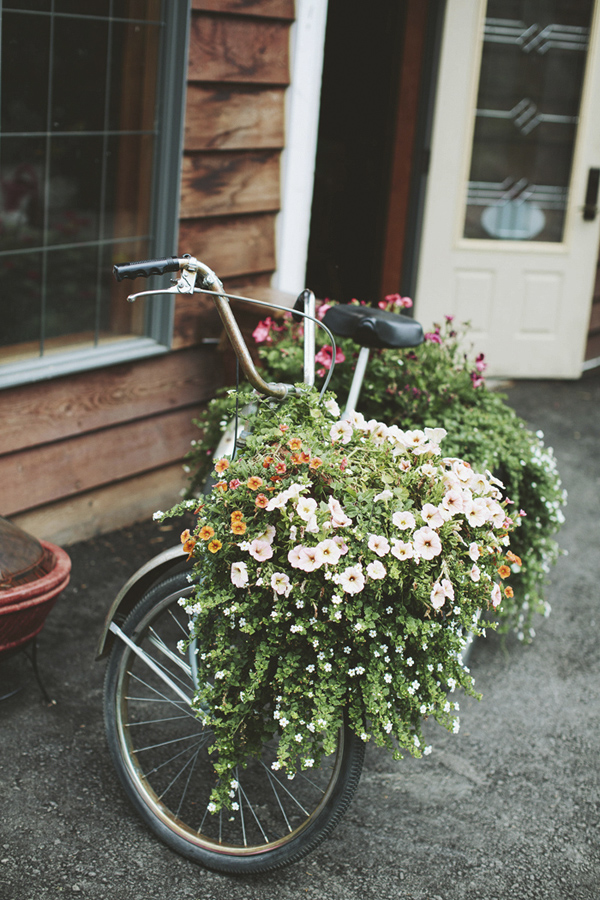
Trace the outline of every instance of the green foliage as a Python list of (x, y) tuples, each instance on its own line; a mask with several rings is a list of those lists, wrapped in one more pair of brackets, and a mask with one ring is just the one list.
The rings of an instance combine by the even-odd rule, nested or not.
[(458, 731), (457, 706), (446, 693), (460, 687), (474, 695), (472, 679), (460, 658), (467, 631), (479, 632), (479, 614), (498, 607), (512, 590), (499, 584), (519, 562), (507, 548), (510, 534), (522, 519), (504, 501), (493, 476), (481, 476), (459, 460), (442, 457), (438, 442), (447, 443), (443, 427), (406, 431), (355, 414), (343, 422), (333, 393), (320, 402), (317, 391), (298, 385), (298, 393), (282, 404), (259, 400), (251, 435), (235, 460), (217, 459), (213, 469), (217, 482), (202, 500), (186, 500), (158, 519), (194, 509), (197, 525), (181, 534), (184, 547), (194, 560), (192, 597), (180, 600), (191, 615), (191, 639), (198, 638), (198, 689), (193, 707), (208, 719), (215, 738), (215, 767), (220, 779), (211, 799), (211, 811), (231, 804), (230, 789), (238, 765), (276, 731), (281, 735), (275, 768), (293, 777), (297, 764), (308, 770), (332, 749), (345, 713), (357, 734), (388, 748), (399, 758), (402, 749), (418, 756), (429, 751), (421, 735), (422, 718), (431, 717), (450, 730)]
[[(499, 615), (500, 631), (515, 631), (521, 640), (528, 640), (534, 635), (533, 624), (536, 615), (549, 615), (550, 608), (543, 594), (548, 572), (560, 552), (554, 537), (564, 519), (562, 508), (566, 501), (552, 450), (544, 446), (542, 432), (533, 433), (507, 404), (505, 395), (488, 389), (483, 378), (484, 361), (480, 355), (474, 360), (464, 350), (465, 325), (458, 330), (449, 316), (443, 325), (432, 332), (421, 346), (407, 351), (383, 350), (372, 353), (358, 408), (366, 416), (408, 429), (439, 426), (448, 430), (443, 452), (466, 460), (478, 471), (490, 470), (504, 483), (506, 496), (527, 515), (512, 539), (512, 550), (524, 561), (514, 578), (515, 597), (505, 601)], [(303, 367), (302, 326), (293, 324), (290, 316), (277, 327), (272, 322), (255, 333), (260, 338), (259, 353), (267, 380), (294, 383)], [(227, 397), (215, 399), (197, 423), (205, 432), (189, 455), (192, 492), (199, 489), (210, 469), (210, 461), (226, 415)], [(348, 339), (339, 341), (340, 352), (329, 387), (340, 397), (347, 396), (358, 348)], [(327, 370), (326, 361), (319, 370), (321, 379)]]

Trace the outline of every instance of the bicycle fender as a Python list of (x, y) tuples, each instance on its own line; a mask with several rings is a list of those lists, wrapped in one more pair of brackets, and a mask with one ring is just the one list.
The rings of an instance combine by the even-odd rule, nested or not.
[(108, 655), (114, 641), (114, 634), (109, 630), (112, 622), (122, 625), (131, 610), (146, 592), (154, 583), (174, 569), (188, 567), (191, 572), (192, 563), (187, 563), (187, 555), (180, 544), (162, 552), (147, 562), (133, 574), (123, 586), (115, 598), (106, 616), (97, 648), (96, 660), (100, 660)]

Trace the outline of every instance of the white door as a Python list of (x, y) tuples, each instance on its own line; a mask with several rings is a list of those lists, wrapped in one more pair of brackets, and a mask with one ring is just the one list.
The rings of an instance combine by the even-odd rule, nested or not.
[(576, 378), (581, 375), (600, 237), (600, 218), (594, 211), (600, 155), (600, 75), (599, 10), (594, 0), (448, 0), (433, 125), (431, 169), (428, 181), (416, 295), (416, 315), (427, 329), (448, 315), (470, 322), (473, 348), (485, 354), (491, 376)]

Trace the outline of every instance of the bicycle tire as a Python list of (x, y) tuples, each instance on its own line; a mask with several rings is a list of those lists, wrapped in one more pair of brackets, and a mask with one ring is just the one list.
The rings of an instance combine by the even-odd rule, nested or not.
[(184, 572), (161, 581), (144, 595), (121, 628), (135, 647), (147, 653), (176, 686), (170, 688), (120, 636), (115, 641), (105, 677), (104, 709), (107, 738), (112, 760), (126, 793), (141, 818), (168, 847), (203, 867), (230, 874), (247, 874), (265, 872), (295, 862), (316, 848), (331, 832), (345, 812), (358, 785), (364, 756), (364, 744), (346, 724), (339, 732), (336, 752), (325, 760), (320, 768), (297, 773), (293, 780), (284, 780), (269, 767), (275, 756), (273, 740), (263, 746), (260, 759), (253, 757), (239, 774), (235, 800), (239, 808), (212, 815), (207, 812), (208, 797), (216, 781), (210, 749), (211, 734), (176, 692), (177, 688), (191, 697), (194, 691), (193, 646), (187, 663), (175, 645), (187, 632), (187, 614), (177, 600), (192, 591)]

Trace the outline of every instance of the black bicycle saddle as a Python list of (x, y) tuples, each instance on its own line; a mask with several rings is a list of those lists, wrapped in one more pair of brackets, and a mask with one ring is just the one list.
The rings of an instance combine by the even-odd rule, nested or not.
[(399, 314), (373, 307), (350, 304), (332, 305), (327, 311), (323, 319), (324, 324), (337, 336), (351, 338), (362, 347), (375, 348), (407, 348), (417, 346), (423, 342), (424, 338), (422, 326), (418, 321)]

